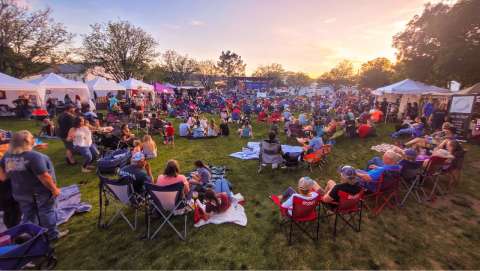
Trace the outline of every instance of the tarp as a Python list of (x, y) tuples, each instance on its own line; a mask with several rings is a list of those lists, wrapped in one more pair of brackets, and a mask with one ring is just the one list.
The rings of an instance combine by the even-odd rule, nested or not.
[(155, 92), (161, 94), (174, 94), (174, 90), (173, 89), (169, 87), (164, 84), (159, 83), (155, 83), (154, 86)]
[(405, 94), (410, 95), (418, 95), (445, 94), (451, 92), (447, 89), (425, 84), (424, 83), (408, 79), (386, 86), (377, 89), (372, 92), (374, 95), (393, 94), (397, 94), (401, 95)]
[(98, 77), (94, 79), (86, 82), (87, 85), (89, 89), (91, 97), (94, 97), (93, 93), (95, 92), (97, 96), (105, 96), (110, 92), (115, 95), (119, 90), (125, 90), (127, 89), (123, 86), (113, 81), (110, 81), (102, 77)]
[(25, 81), (18, 79), (2, 73), (0, 73), (0, 93), (0, 104), (4, 105), (8, 105), (10, 107), (14, 107), (13, 101), (22, 95), (30, 98), (35, 103), (39, 106), (44, 107), (45, 90), (43, 88)]
[(152, 91), (154, 90), (154, 87), (152, 85), (142, 82), (144, 81), (137, 80), (133, 78), (130, 78), (130, 79), (120, 82), (119, 84), (126, 88), (127, 90)]
[(87, 102), (90, 98), (90, 94), (87, 85), (81, 82), (77, 81), (70, 80), (56, 74), (51, 73), (46, 76), (31, 80), (29, 82), (37, 85), (45, 89), (46, 93), (45, 99), (52, 98), (56, 98), (62, 101), (67, 93), (73, 101), (75, 97), (78, 94), (82, 102)]
[(464, 89), (457, 92), (451, 93), (454, 95), (467, 95), (480, 94), (480, 82), (470, 87)]

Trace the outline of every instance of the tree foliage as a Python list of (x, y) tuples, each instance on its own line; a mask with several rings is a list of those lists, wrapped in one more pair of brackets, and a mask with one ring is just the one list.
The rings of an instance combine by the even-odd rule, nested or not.
[(155, 49), (157, 43), (152, 36), (139, 27), (133, 25), (127, 21), (119, 21), (117, 22), (110, 22), (106, 24), (95, 24), (91, 25), (92, 32), (84, 37), (82, 54), (86, 62), (95, 65), (101, 66), (117, 80), (125, 80), (134, 77), (143, 77), (144, 73), (148, 68), (148, 64), (157, 56)]
[(245, 71), (246, 65), (243, 61), (240, 55), (237, 54), (228, 50), (226, 51), (222, 51), (222, 52), (217, 63), (217, 65), (222, 75), (226, 76), (227, 77), (240, 76), (244, 76), (245, 75)]
[(277, 87), (281, 86), (283, 84), (283, 80), (285, 75), (285, 71), (281, 64), (273, 63), (271, 64), (257, 67), (257, 68), (252, 75), (256, 77), (262, 77), (269, 78), (272, 82), (272, 86)]
[(147, 82), (162, 82), (167, 80), (169, 78), (168, 77), (167, 73), (162, 65), (156, 64), (148, 68), (146, 71), (143, 79)]
[(68, 33), (63, 25), (54, 21), (51, 17), (51, 11), (49, 8), (29, 13), (26, 8), (19, 7), (13, 0), (0, 0), (0, 71), (14, 76), (21, 77), (40, 71), (48, 66), (49, 63), (55, 62), (64, 57), (61, 51), (59, 50), (62, 45), (66, 45), (72, 38), (72, 34)]
[(202, 61), (199, 61), (198, 64), (197, 69), (197, 73), (202, 84), (206, 89), (212, 89), (214, 86), (215, 81), (219, 75), (219, 70), (214, 61), (210, 60), (206, 60)]
[(326, 72), (320, 76), (318, 80), (319, 82), (332, 84), (336, 88), (343, 86), (351, 86), (355, 84), (357, 80), (353, 65), (351, 61), (347, 60), (343, 60), (328, 72)]
[(360, 71), (358, 77), (358, 82), (361, 87), (371, 88), (374, 89), (392, 83), (393, 76), (394, 72), (393, 65), (389, 59), (381, 57), (380, 58), (376, 58), (365, 63), (361, 65)]
[(455, 80), (461, 82), (466, 86), (480, 81), (480, 36), (480, 0), (461, 0), (451, 6), (442, 3), (434, 4), (427, 4), (422, 14), (413, 18), (408, 24), (405, 30), (394, 36), (393, 45), (397, 50), (397, 59), (399, 70), (406, 77), (422, 81), (445, 85), (446, 81)]
[(287, 86), (292, 87), (296, 89), (310, 85), (312, 83), (312, 79), (306, 74), (302, 72), (287, 72), (285, 81)]
[(198, 70), (197, 64), (195, 60), (191, 58), (187, 55), (182, 55), (178, 53), (174, 50), (167, 50), (163, 55), (163, 65), (164, 69), (167, 74), (167, 80), (175, 84), (181, 85), (188, 79), (189, 79), (192, 74)]

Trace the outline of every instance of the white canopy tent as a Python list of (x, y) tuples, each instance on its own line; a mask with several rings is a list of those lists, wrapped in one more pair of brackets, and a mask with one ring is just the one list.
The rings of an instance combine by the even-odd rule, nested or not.
[(387, 99), (388, 102), (396, 102), (397, 99), (400, 98), (399, 115), (405, 111), (407, 106), (407, 103), (411, 103), (415, 102), (420, 103), (423, 96), (440, 95), (446, 95), (451, 92), (447, 89), (425, 84), (421, 82), (416, 81), (409, 79), (405, 79), (405, 80), (386, 86), (376, 89), (371, 93), (375, 95)]
[(46, 90), (45, 100), (51, 98), (55, 98), (62, 101), (67, 93), (73, 101), (75, 97), (78, 94), (82, 102), (87, 102), (90, 98), (90, 94), (87, 85), (81, 82), (70, 80), (60, 76), (53, 73), (51, 73), (46, 76), (28, 81), (43, 88)]
[(14, 107), (13, 101), (19, 98), (19, 96), (24, 96), (30, 99), (33, 103), (40, 107), (44, 107), (45, 90), (41, 87), (13, 77), (0, 73), (0, 105), (7, 105), (10, 107)]
[(90, 96), (93, 97), (95, 96), (94, 93), (99, 97), (102, 97), (107, 96), (108, 93), (116, 94), (117, 92), (122, 90), (125, 91), (126, 89), (125, 87), (113, 81), (110, 81), (102, 77), (98, 77), (94, 79), (86, 82), (90, 92)]
[(140, 92), (147, 93), (151, 93), (154, 97), (154, 87), (151, 85), (135, 79), (134, 78), (130, 78), (130, 79), (120, 82), (119, 84), (126, 88), (128, 90), (134, 90)]

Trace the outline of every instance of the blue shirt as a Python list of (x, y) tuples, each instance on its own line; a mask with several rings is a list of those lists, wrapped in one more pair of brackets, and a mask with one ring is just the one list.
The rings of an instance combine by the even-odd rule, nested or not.
[(321, 137), (315, 137), (309, 141), (309, 146), (313, 151), (317, 151), (318, 150), (324, 145)]
[(286, 120), (290, 120), (292, 114), (288, 111), (285, 111), (283, 114), (284, 119)]
[(192, 130), (192, 136), (195, 138), (204, 137), (204, 131), (202, 127), (197, 127)]
[(424, 105), (424, 107), (423, 112), (424, 110), (424, 115), (425, 117), (429, 117), (433, 112), (434, 108), (433, 109), (433, 105), (432, 103), (428, 103)]
[(11, 181), (12, 190), (12, 194), (15, 200), (22, 202), (33, 202), (33, 194), (35, 194), (39, 197), (51, 197), (51, 192), (42, 183), (37, 176), (45, 173), (49, 173), (55, 181), (55, 173), (53, 165), (49, 157), (41, 153), (34, 151), (28, 151), (20, 154), (13, 154), (7, 153), (0, 161), (0, 166)]
[(370, 176), (371, 180), (369, 183), (363, 182), (362, 185), (370, 191), (375, 191), (378, 182), (382, 176), (384, 172), (389, 171), (398, 171), (398, 173), (401, 169), (401, 166), (397, 165), (384, 165), (368, 171), (367, 174)]

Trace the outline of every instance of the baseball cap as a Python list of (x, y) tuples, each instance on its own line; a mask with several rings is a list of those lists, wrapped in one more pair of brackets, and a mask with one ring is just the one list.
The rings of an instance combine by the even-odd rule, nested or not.
[(311, 189), (314, 184), (314, 182), (311, 178), (307, 176), (308, 177), (303, 177), (299, 179), (298, 185), (299, 189), (306, 190), (307, 190)]
[(408, 150), (407, 148), (404, 152), (404, 153), (407, 158), (411, 158), (413, 159), (417, 157), (417, 153), (414, 149), (410, 148)]
[(134, 162), (138, 162), (144, 160), (145, 158), (144, 154), (141, 152), (137, 152), (132, 156), (131, 161)]
[(353, 179), (355, 177), (356, 173), (355, 169), (351, 166), (347, 165), (343, 166), (339, 169), (339, 172), (343, 178), (349, 179)]

